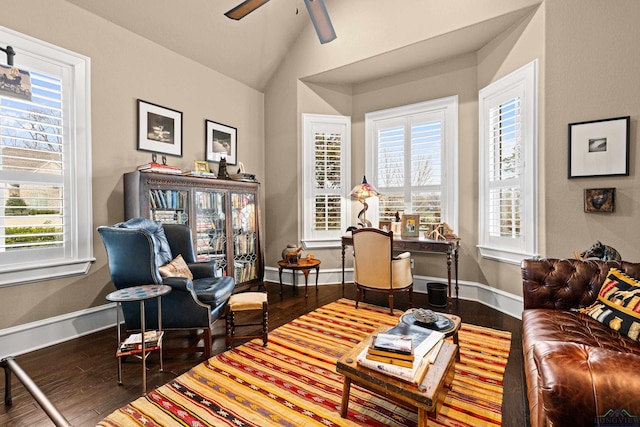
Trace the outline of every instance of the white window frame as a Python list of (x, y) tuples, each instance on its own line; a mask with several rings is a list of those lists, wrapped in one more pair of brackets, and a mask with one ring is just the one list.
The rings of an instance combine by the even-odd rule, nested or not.
[[(441, 114), (443, 122), (443, 134), (441, 152), (441, 167), (442, 171), (441, 182), (441, 219), (454, 229), (458, 230), (458, 142), (458, 95), (451, 96), (423, 102), (381, 110), (365, 114), (365, 167), (367, 179), (374, 187), (378, 188), (377, 163), (378, 150), (377, 141), (377, 129), (376, 122), (383, 121), (397, 120), (401, 121), (410, 116), (428, 113)], [(379, 220), (379, 215), (376, 202), (374, 208), (367, 211), (371, 224), (377, 224)], [(405, 213), (410, 213), (407, 206), (405, 204)], [(406, 180), (406, 185), (410, 185), (410, 180)]]
[[(350, 208), (349, 195), (350, 190), (349, 186), (351, 157), (351, 118), (348, 116), (334, 115), (302, 114), (302, 201), (302, 241), (305, 248), (330, 248), (341, 247), (341, 237), (348, 224)], [(339, 230), (329, 231), (319, 231), (313, 229), (313, 224), (316, 190), (313, 185), (315, 168), (314, 149), (314, 136), (317, 132), (336, 133), (342, 134), (341, 157), (340, 195), (341, 199), (341, 226)]]
[(0, 38), (4, 44), (12, 46), (16, 52), (14, 60), (15, 66), (28, 70), (32, 69), (56, 75), (62, 79), (66, 96), (64, 106), (64, 128), (65, 148), (63, 156), (63, 166), (65, 170), (64, 191), (64, 208), (65, 240), (64, 250), (38, 257), (35, 253), (24, 253), (20, 260), (10, 257), (0, 258), (0, 286), (6, 286), (53, 279), (87, 273), (93, 260), (92, 199), (91, 142), (91, 105), (90, 58), (0, 26)]
[[(524, 259), (538, 256), (538, 82), (538, 59), (479, 90), (479, 240), (478, 247), (482, 257), (506, 263), (519, 264)], [(489, 156), (490, 136), (489, 113), (491, 109), (501, 105), (516, 96), (520, 97), (521, 107), (521, 158), (520, 189), (521, 195), (520, 218), (520, 237), (491, 236), (489, 232), (489, 198), (490, 194), (489, 169)]]

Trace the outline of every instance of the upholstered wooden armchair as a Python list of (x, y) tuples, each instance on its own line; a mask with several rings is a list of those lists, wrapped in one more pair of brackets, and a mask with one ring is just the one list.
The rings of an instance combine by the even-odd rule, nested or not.
[(405, 252), (393, 258), (393, 231), (387, 232), (373, 228), (361, 228), (352, 231), (354, 252), (354, 281), (357, 287), (356, 308), (365, 290), (387, 292), (390, 311), (393, 315), (394, 292), (408, 291), (411, 305), (413, 304), (413, 279), (411, 269), (410, 252)]
[[(172, 287), (172, 292), (162, 297), (162, 325), (164, 330), (202, 330), (203, 345), (177, 350), (190, 351), (202, 351), (207, 358), (212, 357), (212, 340), (211, 325), (224, 314), (227, 303), (235, 287), (234, 279), (228, 276), (216, 277), (216, 261), (196, 262), (190, 227), (177, 224), (163, 224), (144, 218), (135, 218), (112, 226), (97, 227), (107, 252), (109, 268), (112, 280), (117, 289), (146, 284), (164, 284)], [(122, 304), (126, 330), (140, 330), (140, 305), (136, 302)], [(157, 304), (154, 298), (145, 303), (146, 323), (147, 328), (157, 328)], [(179, 254), (185, 263), (175, 261)], [(183, 269), (174, 267), (181, 264)], [(184, 263), (188, 269), (184, 270)]]

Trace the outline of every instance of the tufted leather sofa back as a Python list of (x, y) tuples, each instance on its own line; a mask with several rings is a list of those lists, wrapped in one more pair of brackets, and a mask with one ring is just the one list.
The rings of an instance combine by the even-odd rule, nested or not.
[(596, 300), (600, 289), (610, 268), (617, 268), (629, 276), (640, 280), (640, 263), (635, 263), (623, 261), (612, 261), (564, 259), (549, 259), (527, 259), (521, 262), (521, 268), (523, 283), (524, 309), (541, 308), (558, 309), (562, 310), (587, 307)]

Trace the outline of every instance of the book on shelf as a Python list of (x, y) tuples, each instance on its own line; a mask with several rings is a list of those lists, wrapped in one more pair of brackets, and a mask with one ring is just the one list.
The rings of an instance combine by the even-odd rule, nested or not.
[(176, 166), (172, 166), (164, 164), (154, 163), (156, 162), (152, 162), (137, 166), (137, 170), (143, 172), (156, 172), (174, 174), (182, 174), (182, 170)]
[(187, 176), (201, 177), (212, 178), (216, 178), (216, 174), (211, 172), (199, 171), (191, 170), (193, 171), (188, 171), (182, 172), (182, 175)]
[[(402, 359), (386, 360), (388, 361), (373, 360), (367, 357), (369, 353), (370, 346), (365, 347), (361, 353), (357, 356), (357, 363), (362, 366), (394, 377), (401, 380), (417, 385), (421, 384), (428, 369), (435, 359), (444, 339), (444, 334), (438, 331), (429, 330), (412, 325), (401, 323), (384, 333), (398, 333), (398, 335), (406, 335), (406, 332), (416, 330), (418, 331), (412, 332), (417, 342), (414, 342), (413, 353), (414, 359), (411, 363), (411, 367), (396, 363)], [(403, 334), (399, 333), (402, 330)]]

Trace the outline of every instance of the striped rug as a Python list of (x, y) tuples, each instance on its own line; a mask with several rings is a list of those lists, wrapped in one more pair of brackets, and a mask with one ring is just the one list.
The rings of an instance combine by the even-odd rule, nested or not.
[[(335, 370), (336, 360), (380, 325), (396, 325), (401, 311), (390, 317), (388, 309), (360, 303), (357, 311), (352, 300), (342, 299), (300, 317), (270, 333), (268, 347), (262, 347), (261, 340), (255, 340), (213, 357), (166, 384), (114, 412), (100, 422), (100, 426), (235, 426), (287, 426), (291, 427), (310, 426), (417, 426), (417, 413), (415, 409), (398, 405), (381, 396), (354, 385), (351, 389), (348, 420), (339, 416), (343, 379)], [(501, 426), (502, 381), (510, 346), (510, 333), (462, 323), (459, 334), (461, 361), (456, 363), (454, 383), (435, 421), (430, 420), (429, 425), (456, 426)]]

